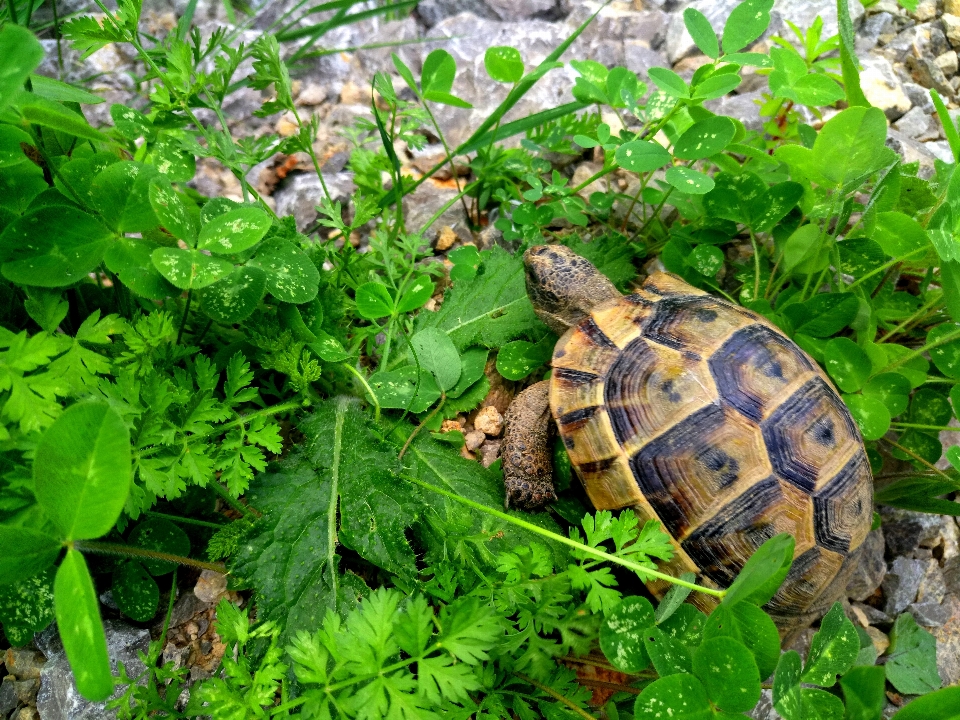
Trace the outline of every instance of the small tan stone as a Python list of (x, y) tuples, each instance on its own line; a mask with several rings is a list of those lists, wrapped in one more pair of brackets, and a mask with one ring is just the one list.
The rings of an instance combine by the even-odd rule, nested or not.
[(468, 450), (465, 445), (460, 447), (460, 453), (461, 457), (472, 461), (476, 459), (474, 454)]
[(501, 440), (487, 440), (479, 449), (480, 462), (485, 467), (490, 467), (500, 456)]
[(25, 648), (7, 648), (4, 659), (7, 672), (22, 680), (40, 677), (40, 671), (46, 662), (43, 654), (36, 650)]
[(297, 134), (299, 131), (299, 127), (294, 117), (290, 113), (286, 113), (276, 122), (276, 132), (282, 137), (290, 137)]
[(486, 438), (485, 434), (477, 430), (469, 432), (465, 434), (465, 446), (470, 452), (477, 450), (482, 445)]
[(946, 14), (950, 14), (956, 16), (960, 16), (960, 0), (944, 0), (943, 5), (943, 12)]
[(960, 47), (960, 14), (945, 13), (941, 18), (944, 31), (949, 41), (954, 48)]
[(369, 86), (361, 86), (349, 81), (342, 87), (340, 98), (340, 103), (344, 105), (368, 105), (371, 99), (371, 91)]
[(921, 23), (933, 20), (936, 16), (937, 5), (935, 0), (920, 0), (915, 11), (910, 13), (911, 16)]
[(39, 713), (35, 707), (22, 707), (16, 715), (16, 720), (40, 720)]
[(327, 92), (321, 84), (310, 82), (305, 85), (301, 90), (297, 99), (297, 104), (303, 106), (314, 106), (322, 104), (327, 97)]
[(438, 251), (443, 252), (449, 249), (458, 239), (458, 237), (453, 229), (449, 226), (443, 226), (438, 235), (435, 248)]
[(946, 76), (951, 77), (957, 73), (958, 69), (958, 56), (956, 50), (951, 50), (935, 58), (935, 63), (943, 72)]
[(216, 604), (227, 589), (227, 576), (212, 570), (204, 569), (201, 574), (194, 589), (194, 593), (200, 601)]
[(456, 431), (463, 432), (463, 424), (458, 420), (452, 419), (450, 420), (444, 420), (441, 425), (440, 431), (444, 433), (452, 431)]
[(503, 417), (496, 407), (488, 406), (481, 409), (478, 413), (474, 421), (474, 427), (486, 435), (492, 437), (499, 437), (503, 430)]
[(886, 651), (890, 644), (888, 636), (878, 629), (872, 626), (867, 626), (865, 629), (866, 633), (869, 635), (878, 654), (881, 655)]

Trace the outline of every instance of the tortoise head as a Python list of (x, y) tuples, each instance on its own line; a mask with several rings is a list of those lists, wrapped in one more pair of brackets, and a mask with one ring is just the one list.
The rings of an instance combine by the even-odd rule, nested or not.
[(524, 255), (527, 293), (539, 318), (560, 336), (588, 316), (593, 308), (604, 302), (622, 297), (614, 285), (588, 261), (563, 245), (543, 245), (530, 248)]

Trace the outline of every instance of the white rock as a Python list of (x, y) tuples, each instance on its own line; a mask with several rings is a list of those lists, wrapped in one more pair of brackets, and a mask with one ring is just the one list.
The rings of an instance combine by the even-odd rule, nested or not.
[(879, 56), (867, 56), (860, 61), (863, 66), (860, 78), (861, 86), (865, 96), (872, 105), (881, 109), (889, 119), (893, 120), (899, 118), (911, 108), (911, 102), (904, 90), (902, 84), (897, 77), (889, 60)]
[(950, 77), (957, 73), (958, 69), (958, 56), (956, 51), (952, 50), (942, 54), (935, 58), (935, 63), (943, 71), (946, 76)]
[(478, 430), (491, 437), (496, 437), (500, 435), (503, 429), (503, 418), (497, 408), (492, 406), (488, 406), (481, 409), (478, 413), (474, 421), (474, 427)]

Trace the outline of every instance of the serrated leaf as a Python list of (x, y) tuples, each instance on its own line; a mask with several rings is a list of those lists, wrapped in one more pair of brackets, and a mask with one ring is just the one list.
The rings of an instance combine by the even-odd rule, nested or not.
[(419, 313), (415, 323), (415, 332), (431, 327), (439, 329), (447, 333), (456, 348), (461, 351), (472, 345), (481, 345), (488, 348), (498, 347), (515, 338), (535, 330), (541, 331), (544, 327), (534, 313), (526, 292), (523, 263), (497, 246), (481, 253), (482, 262), (476, 277), (471, 280), (461, 280), (446, 294), (440, 310), (434, 313)]
[(938, 671), (936, 641), (929, 632), (917, 625), (916, 621), (910, 613), (904, 613), (898, 617), (890, 634), (891, 642), (887, 652), (886, 677), (899, 692), (910, 695), (926, 694), (939, 688), (943, 684)]

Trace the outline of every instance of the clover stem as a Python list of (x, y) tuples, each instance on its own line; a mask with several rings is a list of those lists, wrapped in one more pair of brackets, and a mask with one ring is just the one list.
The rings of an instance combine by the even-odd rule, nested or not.
[(177, 555), (128, 545), (84, 540), (76, 540), (74, 544), (74, 548), (81, 551), (103, 554), (143, 558), (170, 562), (182, 565), (205, 569), (224, 574), (228, 573), (226, 566), (220, 563), (214, 563), (198, 560)]
[(375, 393), (361, 372), (348, 363), (343, 363), (343, 366), (355, 375), (369, 396), (372, 403), (375, 409), (375, 420), (379, 423), (381, 411), (381, 407)]
[(423, 427), (431, 421), (444, 405), (446, 398), (445, 392), (441, 392), (441, 398), (439, 403), (435, 409), (414, 429), (404, 444), (398, 456), (398, 460), (402, 460), (403, 457), (409, 446)]
[(183, 336), (189, 314), (192, 297), (192, 288), (187, 291), (186, 302), (175, 345), (179, 345)]

